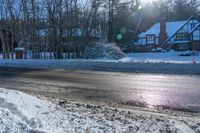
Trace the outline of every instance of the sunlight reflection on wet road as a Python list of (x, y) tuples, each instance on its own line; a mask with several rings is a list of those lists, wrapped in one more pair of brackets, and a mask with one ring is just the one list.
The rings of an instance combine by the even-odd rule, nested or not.
[(139, 105), (134, 103), (141, 103), (147, 106), (160, 106), (173, 108), (192, 107), (199, 107), (200, 103), (200, 76), (173, 75), (149, 74), (135, 74), (115, 73), (88, 72), (83, 72), (79, 71), (71, 72), (63, 71), (65, 72), (49, 71), (42, 72), (38, 71), (24, 71), (24, 73), (22, 69), (19, 73), (16, 69), (15, 75), (11, 73), (13, 72), (0, 71), (0, 86), (5, 88), (22, 90), (27, 91), (32, 91), (46, 93), (56, 93), (57, 95), (61, 95), (79, 98), (89, 100), (109, 102), (131, 103), (134, 105)]

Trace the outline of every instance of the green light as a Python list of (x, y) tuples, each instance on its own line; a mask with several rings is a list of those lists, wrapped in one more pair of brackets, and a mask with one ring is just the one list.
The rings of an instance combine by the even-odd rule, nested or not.
[(118, 34), (117, 36), (117, 40), (122, 40), (123, 39), (123, 35), (122, 34)]
[(140, 10), (143, 8), (141, 5), (137, 8)]

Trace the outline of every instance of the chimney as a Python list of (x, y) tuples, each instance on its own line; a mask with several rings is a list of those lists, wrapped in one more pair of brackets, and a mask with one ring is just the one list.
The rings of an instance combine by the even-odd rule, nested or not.
[(159, 46), (160, 46), (165, 42), (168, 37), (166, 31), (166, 18), (161, 18), (160, 21), (160, 28), (159, 41)]

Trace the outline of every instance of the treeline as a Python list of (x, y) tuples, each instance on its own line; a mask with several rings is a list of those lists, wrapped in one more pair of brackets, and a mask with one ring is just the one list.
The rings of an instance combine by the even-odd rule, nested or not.
[[(34, 58), (40, 58), (41, 51), (45, 51), (53, 54), (54, 58), (60, 59), (64, 58), (62, 53), (68, 53), (68, 58), (72, 57), (80, 58), (85, 48), (89, 42), (93, 41), (116, 42), (125, 49), (128, 47), (129, 42), (135, 39), (138, 33), (145, 30), (158, 21), (161, 17), (165, 17), (169, 20), (181, 20), (186, 19), (192, 15), (198, 18), (200, 14), (199, 10), (200, 6), (200, 0), (158, 0), (151, 3), (144, 2), (147, 0), (0, 0), (0, 50), (4, 53), (12, 52), (15, 47), (24, 47), (25, 49), (32, 50)], [(6, 54), (5, 54), (5, 58), (9, 58)]]

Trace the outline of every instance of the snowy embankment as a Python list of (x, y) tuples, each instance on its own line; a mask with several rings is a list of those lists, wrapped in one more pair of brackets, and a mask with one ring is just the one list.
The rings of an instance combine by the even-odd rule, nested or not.
[[(135, 53), (127, 54), (127, 57), (119, 60), (122, 62), (127, 62), (144, 63), (164, 63), (181, 64), (192, 64), (193, 62), (193, 56), (179, 56), (182, 54), (188, 55), (192, 55), (192, 53), (191, 51), (181, 52), (170, 51), (168, 52), (152, 53)], [(200, 63), (200, 56), (196, 55), (195, 57), (194, 55), (194, 60), (196, 63)]]
[(4, 132), (15, 133), (15, 132), (19, 133), (23, 132), (24, 133), (38, 132), (59, 133), (70, 132), (68, 133), (83, 132), (89, 132), (93, 133), (100, 132), (104, 132), (108, 133), (113, 132), (117, 132), (121, 133), (126, 132), (162, 132), (187, 133), (200, 132), (200, 125), (199, 121), (200, 119), (196, 116), (192, 118), (190, 117), (183, 117), (179, 116), (177, 117), (164, 114), (159, 114), (141, 111), (121, 109), (107, 106), (82, 103), (66, 101), (64, 102), (55, 102), (54, 104), (46, 100), (37, 98), (23, 93), (18, 91), (8, 90), (0, 88), (0, 133)]
[(11, 60), (13, 59), (8, 60), (0, 59), (0, 66), (12, 66), (16, 67), (37, 68), (59, 69), (84, 70), (88, 70), (109, 71), (130, 72), (161, 73), (183, 74), (200, 74), (200, 56), (195, 56), (194, 58), (196, 63), (194, 65), (193, 62), (193, 57), (191, 56), (177, 56), (182, 53), (181, 52), (169, 51), (171, 52), (153, 53), (137, 53), (127, 54), (127, 57), (117, 60), (106, 59), (88, 60), (83, 59), (71, 60), (47, 60), (49, 59), (33, 60), (30, 59), (26, 60)]

